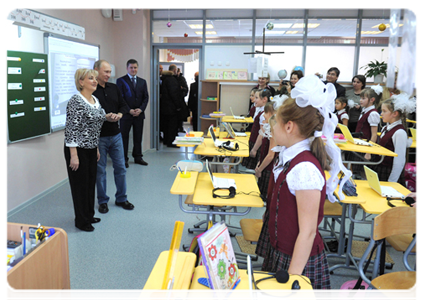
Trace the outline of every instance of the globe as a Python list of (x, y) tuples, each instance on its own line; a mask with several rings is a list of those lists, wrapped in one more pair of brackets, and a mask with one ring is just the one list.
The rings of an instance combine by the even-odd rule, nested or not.
[(287, 71), (284, 69), (283, 69), (278, 72), (278, 76), (281, 80), (285, 78), (286, 78), (287, 74)]
[(268, 30), (272, 30), (274, 28), (274, 24), (272, 22), (268, 22), (266, 25), (266, 27)]

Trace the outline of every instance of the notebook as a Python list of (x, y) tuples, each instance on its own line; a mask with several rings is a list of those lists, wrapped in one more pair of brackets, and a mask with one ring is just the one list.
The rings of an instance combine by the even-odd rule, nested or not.
[(240, 137), (244, 137), (248, 135), (244, 132), (235, 132), (233, 128), (230, 123), (222, 122), (222, 124), (225, 128), (229, 135), (233, 138)]
[(235, 147), (233, 143), (229, 141), (218, 140), (216, 137), (216, 136), (213, 129), (213, 125), (212, 124), (209, 128), (209, 133), (214, 143), (215, 147), (220, 147), (225, 146), (230, 148), (234, 148)]
[(240, 275), (229, 232), (227, 227), (223, 221), (219, 223), (217, 223), (198, 238), (198, 242), (202, 258), (203, 265), (205, 268), (206, 273), (208, 277), (209, 287), (212, 289), (234, 289), (240, 280)]
[(372, 144), (363, 140), (355, 138), (353, 138), (351, 133), (348, 127), (342, 124), (338, 124), (339, 128), (341, 129), (342, 133), (346, 139), (352, 143), (357, 145), (372, 146)]
[(256, 283), (254, 279), (254, 273), (253, 266), (251, 262), (251, 258), (248, 254), (247, 257), (247, 265), (248, 281), (248, 285), (250, 293), (250, 300), (266, 300), (281, 299), (280, 297), (276, 297), (264, 295), (261, 294), (263, 293), (258, 292), (257, 289)]
[(412, 136), (412, 140), (415, 141), (416, 141), (416, 129), (414, 128), (409, 128), (410, 131)]
[(236, 190), (236, 186), (235, 181), (236, 180), (227, 178), (222, 178), (214, 176), (211, 170), (211, 166), (207, 159), (206, 161), (206, 165), (207, 171), (208, 172), (212, 183), (214, 188), (224, 188), (228, 189), (230, 187), (234, 187)]
[(242, 120), (246, 118), (242, 116), (240, 116), (234, 115), (234, 114), (231, 107), (230, 106), (230, 110), (234, 119), (239, 119)]
[(364, 166), (365, 173), (366, 175), (367, 181), (370, 187), (380, 195), (383, 197), (388, 197), (405, 199), (405, 196), (392, 187), (386, 186), (381, 186), (379, 181), (378, 174), (374, 171), (366, 166)]

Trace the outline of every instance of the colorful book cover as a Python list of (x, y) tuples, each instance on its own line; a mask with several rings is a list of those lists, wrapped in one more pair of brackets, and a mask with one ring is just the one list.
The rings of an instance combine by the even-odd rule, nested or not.
[(198, 239), (203, 262), (209, 281), (209, 286), (213, 289), (233, 289), (236, 284), (240, 279), (239, 271), (231, 241), (229, 231), (225, 224), (222, 222), (216, 224), (202, 235)]

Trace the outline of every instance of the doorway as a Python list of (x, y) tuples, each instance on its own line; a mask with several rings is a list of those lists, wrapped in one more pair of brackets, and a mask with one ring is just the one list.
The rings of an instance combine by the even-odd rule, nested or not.
[[(153, 58), (152, 85), (151, 97), (150, 97), (152, 106), (151, 131), (151, 147), (158, 151), (165, 150), (179, 150), (166, 147), (162, 142), (162, 132), (160, 126), (160, 89), (161, 83), (159, 67), (161, 65), (166, 72), (171, 64), (175, 64), (180, 70), (186, 81), (188, 92), (184, 98), (186, 103), (188, 102), (190, 87), (195, 80), (194, 73), (199, 71), (199, 86), (198, 88), (200, 92), (202, 68), (202, 49), (200, 45), (195, 47), (179, 46), (172, 46), (160, 45), (158, 46), (153, 46)], [(190, 116), (187, 121), (182, 124), (185, 129), (192, 129), (191, 118)], [(199, 96), (198, 94), (197, 105), (199, 105)]]

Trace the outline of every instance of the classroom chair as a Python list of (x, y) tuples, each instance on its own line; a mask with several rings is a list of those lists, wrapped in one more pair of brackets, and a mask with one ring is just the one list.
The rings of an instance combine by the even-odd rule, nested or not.
[(323, 226), (319, 227), (319, 231), (323, 231), (330, 232), (330, 236), (323, 236), (325, 242), (325, 246), (326, 250), (330, 250), (325, 240), (326, 239), (337, 239), (336, 234), (335, 227), (336, 223), (340, 224), (340, 219), (342, 216), (342, 206), (340, 203), (334, 202), (336, 203), (332, 203), (327, 199), (326, 198), (324, 205), (324, 216), (322, 221), (323, 225)]
[[(263, 223), (262, 219), (247, 219), (245, 218), (240, 220), (240, 226), (242, 231), (243, 237), (245, 240), (253, 244), (257, 243), (257, 242), (259, 238)], [(236, 252), (235, 254), (237, 255), (247, 257), (245, 256), (250, 255), (251, 259), (251, 260), (255, 261), (259, 260), (257, 255), (247, 254), (242, 252)], [(242, 260), (237, 260), (241, 263), (246, 263), (246, 261)]]
[[(410, 266), (408, 262), (408, 257), (416, 242), (415, 236), (409, 245), (403, 255), (403, 263), (408, 271), (396, 272), (388, 273), (378, 276), (377, 272), (380, 264), (381, 247), (384, 239), (391, 236), (403, 234), (412, 234), (416, 233), (416, 209), (412, 207), (395, 207), (384, 212), (373, 219), (372, 222), (370, 242), (359, 263), (359, 272), (362, 280), (369, 284), (369, 288), (380, 289), (408, 289), (414, 286), (416, 279), (416, 273)], [(374, 263), (372, 281), (365, 275), (364, 265), (370, 252), (372, 252), (374, 246), (377, 250)]]

